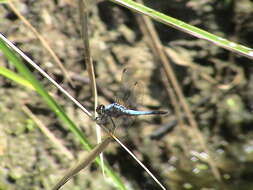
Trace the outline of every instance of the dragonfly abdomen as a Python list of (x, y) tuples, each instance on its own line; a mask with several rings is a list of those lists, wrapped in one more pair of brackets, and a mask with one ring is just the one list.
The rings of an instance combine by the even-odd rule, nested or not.
[(124, 113), (127, 115), (135, 116), (140, 115), (156, 115), (167, 114), (167, 112), (163, 111), (145, 111), (131, 110), (128, 109), (124, 110)]
[(167, 114), (167, 112), (165, 111), (141, 111), (128, 109), (120, 104), (114, 103), (107, 106), (106, 106), (105, 110), (106, 114), (112, 117), (118, 117), (124, 115), (134, 116), (143, 115), (156, 115)]

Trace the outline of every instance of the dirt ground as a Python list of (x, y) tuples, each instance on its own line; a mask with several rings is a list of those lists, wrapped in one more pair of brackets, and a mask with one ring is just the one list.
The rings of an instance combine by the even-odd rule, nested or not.
[[(165, 76), (159, 59), (149, 46), (150, 38), (142, 33), (141, 24), (137, 19), (136, 14), (109, 1), (89, 1), (89, 26), (90, 48), (94, 64), (100, 104), (111, 104), (120, 89), (123, 68), (132, 68), (137, 72), (135, 77), (141, 84), (140, 93), (138, 98), (141, 110), (168, 110), (169, 114), (162, 116), (142, 116), (137, 118), (131, 127), (117, 129), (116, 133), (129, 148), (153, 173), (167, 189), (175, 190), (186, 189), (221, 189), (246, 190), (253, 189), (253, 127), (252, 102), (253, 88), (252, 61), (199, 39), (154, 21), (155, 27), (171, 65), (204, 139), (210, 154), (204, 151), (198, 136), (182, 110), (180, 124), (169, 92), (173, 89)], [(0, 189), (26, 190), (31, 189), (50, 189), (69, 167), (71, 167), (84, 151), (77, 139), (57, 118), (37, 94), (1, 76), (0, 83)], [(0, 32), (13, 42), (37, 63), (90, 111), (93, 112), (93, 99), (89, 84), (88, 74), (84, 63), (83, 44), (80, 34), (80, 25), (77, 1), (66, 0), (44, 1), (21, 0), (13, 4), (46, 40), (55, 52), (72, 78), (74, 87), (69, 84), (60, 69), (33, 33), (13, 12), (7, 4), (0, 4)], [(144, 1), (147, 6), (227, 39), (252, 47), (252, 17), (253, 3), (249, 0), (208, 0), (202, 1), (186, 0), (154, 1)], [(116, 143), (112, 143), (104, 153), (106, 160), (128, 189), (160, 189), (148, 174)], [(28, 66), (35, 75), (64, 109), (69, 116), (88, 138), (92, 144), (96, 143), (94, 123), (35, 70)], [(117, 189), (110, 179), (104, 178), (101, 169), (95, 165), (91, 165), (68, 182), (62, 189)], [(22, 110), (23, 103), (27, 105), (32, 111), (64, 145), (75, 158), (69, 158), (51, 142)], [(15, 71), (14, 67), (0, 54), (0, 65)], [(218, 180), (210, 166), (211, 159), (219, 172), (222, 179)]]

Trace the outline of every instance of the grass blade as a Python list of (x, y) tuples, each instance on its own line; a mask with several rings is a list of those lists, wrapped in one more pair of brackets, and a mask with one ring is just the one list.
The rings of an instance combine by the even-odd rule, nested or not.
[(12, 1), (9, 0), (7, 3), (10, 8), (22, 21), (34, 34), (39, 40), (43, 46), (48, 52), (49, 54), (62, 71), (66, 78), (70, 83), (73, 87), (73, 83), (70, 77), (68, 72), (57, 56), (56, 54), (50, 46), (48, 42), (46, 40), (35, 28), (27, 19), (23, 16), (22, 15), (16, 8), (12, 2)]
[[(21, 51), (17, 48), (0, 33), (0, 49), (8, 60), (15, 65), (15, 66), (20, 73), (31, 83), (38, 93), (48, 105), (51, 110), (55, 112), (55, 113), (63, 122), (70, 130), (79, 140), (82, 145), (83, 145), (85, 150), (92, 150), (92, 146), (84, 135), (67, 116), (64, 111), (56, 102), (47, 92), (40, 83), (27, 68), (22, 62), (22, 60), (4, 43), (6, 43), (13, 48), (16, 52), (21, 53), (22, 57), (25, 57), (28, 62), (31, 63), (32, 61), (32, 67), (35, 64), (36, 68), (38, 67), (40, 72), (43, 71), (42, 72), (44, 76), (48, 76), (42, 69), (37, 66), (39, 65), (37, 65)], [(105, 170), (107, 174), (111, 177), (112, 181), (116, 184), (118, 188), (122, 190), (126, 190), (126, 187), (124, 185), (115, 173), (110, 169), (108, 165), (105, 164)], [(71, 97), (71, 101), (72, 99), (83, 111), (91, 117), (91, 115), (77, 100), (73, 99), (73, 97), (52, 79), (49, 77), (52, 80), (50, 80), (54, 85), (58, 87), (58, 86), (63, 90), (64, 94)], [(96, 158), (96, 164), (101, 165), (100, 159)]]
[(32, 90), (36, 90), (35, 89), (31, 84), (31, 83), (26, 80), (26, 79), (19, 75), (4, 67), (0, 66), (0, 75), (1, 75), (15, 82)]
[(150, 17), (161, 23), (165, 24), (194, 36), (198, 38), (200, 38), (209, 41), (214, 44), (241, 55), (247, 57), (251, 59), (253, 59), (253, 49), (233, 42), (225, 39), (216, 35), (210, 33), (206, 31), (196, 27), (188, 24), (184, 22), (154, 10), (143, 5), (135, 2), (131, 0), (109, 0), (115, 3), (123, 6), (131, 10)]

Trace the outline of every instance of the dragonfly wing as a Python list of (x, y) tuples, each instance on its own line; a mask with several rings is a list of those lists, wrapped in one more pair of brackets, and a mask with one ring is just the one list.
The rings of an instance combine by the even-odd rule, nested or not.
[[(143, 91), (143, 87), (138, 79), (139, 75), (140, 76), (136, 70), (136, 69), (130, 67), (123, 69), (121, 81), (121, 86), (116, 96), (117, 96), (117, 103), (118, 103), (124, 106), (129, 109), (136, 109), (138, 105), (142, 104)], [(136, 117), (137, 116), (129, 116), (125, 115), (127, 116), (122, 116), (118, 118), (119, 122), (116, 122), (120, 125), (127, 126), (131, 126), (134, 121), (135, 121)]]
[(129, 67), (123, 70), (121, 82), (122, 83), (122, 87), (121, 92), (123, 92), (123, 94), (121, 97), (121, 98), (125, 104), (126, 107), (130, 109), (135, 109), (142, 103), (143, 91), (143, 87), (140, 81), (139, 76), (140, 78), (140, 73), (136, 69)]

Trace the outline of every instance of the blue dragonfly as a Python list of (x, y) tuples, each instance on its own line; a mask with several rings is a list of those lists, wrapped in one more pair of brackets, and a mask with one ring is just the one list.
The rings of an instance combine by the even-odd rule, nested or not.
[[(96, 108), (96, 112), (98, 113), (98, 118), (97, 116), (96, 120), (98, 123), (103, 125), (108, 123), (110, 120), (113, 126), (113, 130), (117, 128), (113, 119), (114, 118), (127, 118), (128, 121), (132, 120), (130, 117), (138, 116), (143, 115), (161, 115), (169, 113), (166, 111), (160, 111), (154, 110), (142, 111), (135, 109), (127, 108), (129, 107), (127, 106), (134, 107), (132, 102), (136, 100), (136, 96), (142, 96), (139, 94), (130, 91), (134, 91), (135, 89), (139, 89), (141, 88), (137, 85), (140, 83), (136, 82), (132, 82), (126, 81), (130, 79), (129, 78), (133, 79), (133, 77), (132, 76), (128, 76), (130, 72), (129, 73), (130, 68), (127, 68), (123, 70), (122, 79), (122, 85), (125, 87), (117, 94), (120, 94), (119, 100), (124, 103), (117, 103), (115, 102), (106, 106), (102, 104), (100, 105)], [(129, 105), (125, 106), (124, 104)]]

